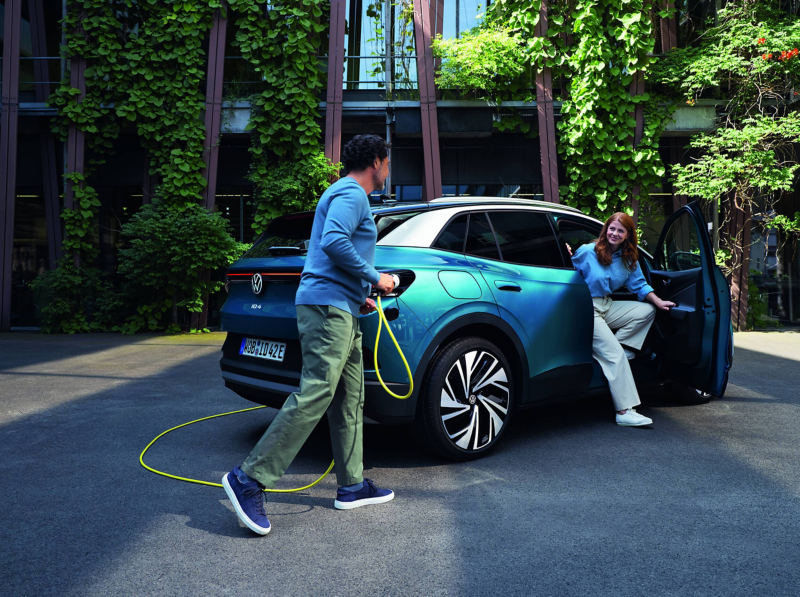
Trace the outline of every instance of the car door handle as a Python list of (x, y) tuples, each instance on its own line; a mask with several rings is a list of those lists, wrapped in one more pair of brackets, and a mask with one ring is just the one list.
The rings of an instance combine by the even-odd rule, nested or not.
[(514, 282), (500, 281), (494, 281), (495, 285), (499, 290), (506, 291), (517, 292), (521, 292), (521, 288), (520, 285)]

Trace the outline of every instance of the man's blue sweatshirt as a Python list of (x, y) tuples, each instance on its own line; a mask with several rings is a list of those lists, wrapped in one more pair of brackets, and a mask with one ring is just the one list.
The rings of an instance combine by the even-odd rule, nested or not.
[(317, 206), (306, 260), (295, 301), (295, 305), (326, 305), (335, 307), (357, 316), (369, 293), (370, 286), (377, 283), (381, 277), (374, 267), (377, 231), (366, 192), (354, 179), (345, 177), (330, 186), (322, 196)]

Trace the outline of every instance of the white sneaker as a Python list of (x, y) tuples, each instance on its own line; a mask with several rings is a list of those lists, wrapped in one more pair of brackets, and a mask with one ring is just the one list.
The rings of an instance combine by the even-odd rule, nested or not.
[(639, 414), (632, 408), (630, 408), (623, 414), (616, 413), (616, 424), (623, 426), (641, 426), (650, 425), (654, 422), (649, 418)]

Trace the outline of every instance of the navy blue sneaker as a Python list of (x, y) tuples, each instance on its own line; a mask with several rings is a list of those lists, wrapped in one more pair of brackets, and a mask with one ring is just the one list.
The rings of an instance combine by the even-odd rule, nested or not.
[(271, 526), (264, 510), (264, 503), (265, 497), (261, 485), (256, 480), (245, 484), (238, 479), (239, 466), (238, 466), (222, 478), (222, 484), (240, 520), (254, 532), (260, 535), (265, 535), (270, 532)]
[(351, 509), (367, 505), (384, 503), (390, 501), (394, 498), (394, 493), (390, 490), (377, 488), (370, 479), (364, 479), (364, 484), (361, 489), (354, 491), (346, 491), (340, 488), (337, 491), (337, 497), (334, 503), (335, 509)]

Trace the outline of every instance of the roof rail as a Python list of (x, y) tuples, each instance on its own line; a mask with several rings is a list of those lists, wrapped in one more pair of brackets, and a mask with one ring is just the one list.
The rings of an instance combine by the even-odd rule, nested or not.
[(459, 196), (461, 197), (444, 197), (431, 200), (429, 203), (434, 204), (457, 203), (499, 203), (522, 204), (542, 207), (555, 208), (578, 213), (582, 213), (579, 209), (565, 205), (538, 200), (512, 197), (486, 197), (482, 196), (470, 197)]

